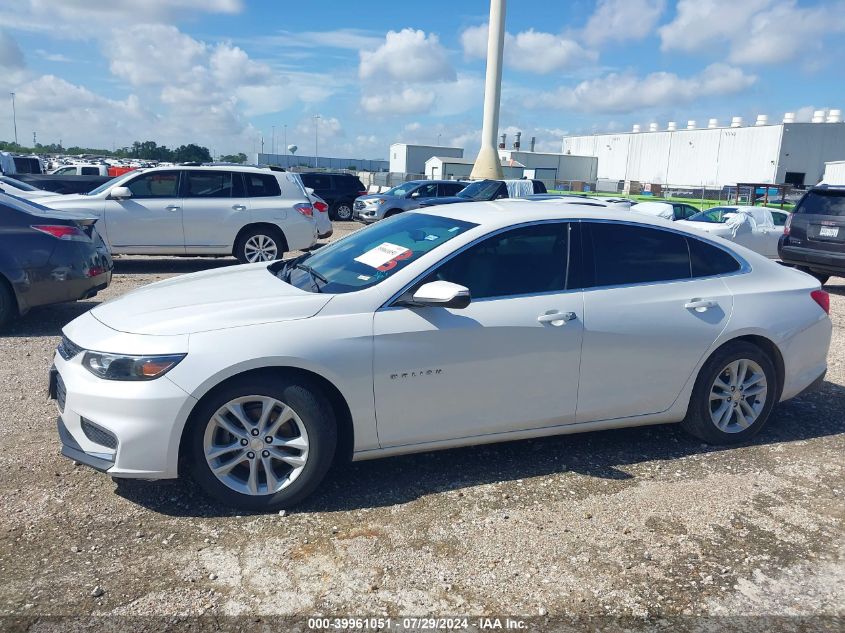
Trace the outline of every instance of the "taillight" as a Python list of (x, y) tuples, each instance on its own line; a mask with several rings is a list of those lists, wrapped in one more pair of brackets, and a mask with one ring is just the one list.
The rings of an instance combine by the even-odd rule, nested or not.
[(311, 204), (298, 203), (294, 205), (294, 209), (296, 210), (301, 214), (312, 219), (313, 215), (313, 208)]
[(313, 204), (314, 210), (315, 208), (318, 212), (322, 212), (324, 213), (328, 211), (328, 205), (324, 202), (322, 202), (318, 201)]
[(811, 292), (811, 298), (828, 314), (830, 314), (830, 295), (825, 290), (818, 289)]
[(38, 231), (49, 235), (57, 239), (68, 241), (88, 241), (88, 236), (81, 230), (75, 226), (63, 225), (32, 225), (31, 228)]
[(787, 217), (784, 227), (783, 233), (786, 237), (790, 234), (792, 218), (793, 218), (793, 213), (789, 213)]

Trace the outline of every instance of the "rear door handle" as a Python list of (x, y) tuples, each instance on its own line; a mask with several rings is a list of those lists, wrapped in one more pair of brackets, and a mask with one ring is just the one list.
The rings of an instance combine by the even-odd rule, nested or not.
[(178, 205), (169, 205), (166, 207), (166, 210), (171, 211), (177, 211), (181, 209), (182, 208)]
[(232, 209), (236, 211), (242, 211), (246, 210), (246, 206), (244, 205), (237, 204), (232, 206)]
[(718, 306), (718, 302), (714, 300), (705, 299), (701, 299), (695, 298), (684, 304), (685, 309), (692, 310), (699, 312), (703, 312), (711, 308), (714, 308)]
[(566, 322), (571, 321), (577, 318), (577, 315), (573, 312), (550, 311), (538, 316), (537, 320), (541, 323), (548, 323), (558, 327), (565, 324)]

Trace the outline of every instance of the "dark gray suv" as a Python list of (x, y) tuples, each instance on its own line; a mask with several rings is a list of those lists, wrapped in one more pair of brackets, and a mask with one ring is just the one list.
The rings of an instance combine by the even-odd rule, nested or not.
[(784, 228), (784, 233), (779, 242), (779, 253), (781, 260), (815, 276), (822, 284), (826, 283), (831, 275), (845, 276), (845, 186), (819, 185), (810, 189), (799, 201)]
[(401, 212), (419, 208), (419, 199), (454, 196), (469, 183), (449, 180), (418, 180), (404, 183), (380, 194), (373, 194), (362, 196), (356, 199), (354, 205), (354, 218), (359, 221), (368, 224), (396, 214)]

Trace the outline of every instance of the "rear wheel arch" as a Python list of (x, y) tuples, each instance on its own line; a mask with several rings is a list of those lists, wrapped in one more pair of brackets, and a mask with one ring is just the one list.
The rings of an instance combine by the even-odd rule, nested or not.
[[(21, 315), (21, 309), (20, 300), (17, 295), (12, 284), (4, 274), (0, 271), (0, 293), (6, 295), (10, 301), (11, 313), (5, 317), (7, 320), (11, 320)], [(4, 325), (4, 317), (2, 313), (0, 313), (0, 326)]]
[(246, 225), (241, 228), (235, 238), (233, 243), (232, 254), (237, 257), (242, 242), (247, 235), (256, 230), (265, 230), (271, 233), (280, 235), (282, 242), (279, 246), (281, 252), (287, 252), (289, 249), (287, 239), (284, 230), (276, 224), (265, 222), (255, 222)]
[(337, 426), (337, 443), (334, 462), (351, 462), (354, 446), (354, 430), (351, 412), (345, 398), (333, 383), (319, 374), (303, 368), (279, 366), (248, 370), (228, 377), (204, 393), (193, 406), (181, 432), (178, 450), (179, 476), (183, 475), (183, 466), (186, 460), (189, 446), (188, 436), (199, 421), (196, 415), (202, 404), (230, 385), (252, 378), (275, 378), (281, 380), (296, 380), (314, 386), (317, 391), (327, 399), (333, 410)]

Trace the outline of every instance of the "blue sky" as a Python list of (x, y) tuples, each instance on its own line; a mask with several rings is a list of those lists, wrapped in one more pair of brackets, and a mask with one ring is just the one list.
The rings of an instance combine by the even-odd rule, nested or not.
[[(0, 7), (0, 90), (16, 92), (19, 140), (29, 142), (37, 130), (39, 142), (108, 147), (149, 139), (172, 146), (193, 140), (220, 152), (252, 153), (263, 136), (269, 152), (275, 125), (276, 150), (280, 152), (284, 135), (306, 155), (314, 152), (314, 114), (320, 114), (320, 154), (372, 158), (387, 157), (389, 144), (396, 141), (457, 144), (472, 152), (479, 144), (485, 63), (483, 57), (489, 3), (485, 0), (427, 0), (423, 3), (387, 1), (127, 0), (93, 3), (88, 0), (22, 0)], [(557, 151), (565, 134), (629, 129), (634, 124), (698, 121), (703, 126), (711, 116), (726, 124), (732, 116), (768, 115), (775, 122), (788, 110), (807, 121), (815, 108), (845, 108), (845, 0), (509, 0), (500, 131), (538, 137), (538, 149)], [(0, 120), (0, 140), (13, 138), (9, 106)]]

